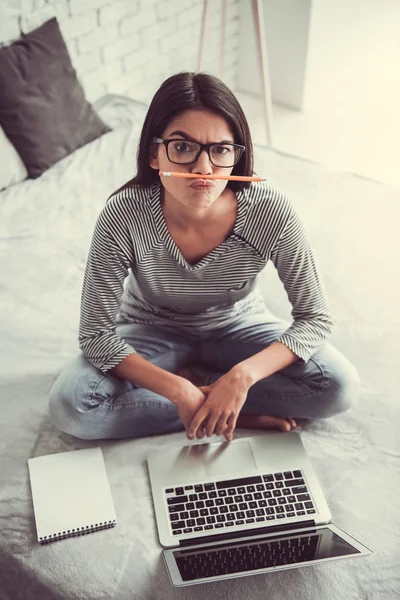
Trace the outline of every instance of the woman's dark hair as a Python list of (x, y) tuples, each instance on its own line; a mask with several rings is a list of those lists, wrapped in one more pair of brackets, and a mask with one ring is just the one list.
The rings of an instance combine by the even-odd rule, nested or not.
[[(223, 117), (229, 125), (234, 135), (234, 142), (244, 145), (246, 149), (237, 165), (233, 168), (232, 175), (253, 176), (253, 148), (248, 123), (240, 104), (229, 88), (217, 77), (205, 73), (181, 72), (170, 77), (164, 81), (154, 96), (147, 112), (141, 134), (137, 155), (137, 175), (123, 186), (118, 191), (134, 185), (149, 185), (160, 180), (157, 170), (151, 168), (149, 163), (151, 146), (153, 137), (160, 137), (172, 119), (182, 112), (191, 109), (205, 109), (213, 112)], [(229, 181), (228, 186), (235, 192), (249, 186), (248, 182)]]

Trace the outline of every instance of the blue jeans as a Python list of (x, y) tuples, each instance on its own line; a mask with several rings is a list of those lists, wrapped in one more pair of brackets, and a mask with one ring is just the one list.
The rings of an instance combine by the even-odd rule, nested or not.
[[(80, 354), (64, 368), (51, 389), (49, 405), (52, 420), (59, 429), (76, 437), (86, 439), (133, 438), (150, 435), (184, 431), (184, 426), (173, 403), (165, 397), (109, 374), (105, 375)], [(275, 416), (312, 419), (329, 417), (347, 410), (358, 398), (360, 387), (359, 375), (350, 362), (327, 341), (306, 363), (299, 361), (255, 383), (249, 390), (242, 412)], [(150, 362), (170, 372), (176, 373), (180, 368), (189, 364), (202, 364), (210, 373), (207, 384), (216, 380), (236, 364), (261, 351), (279, 337), (288, 328), (289, 323), (279, 320), (271, 322), (261, 315), (253, 315), (241, 321), (205, 334), (194, 333), (190, 336), (154, 326), (126, 323), (117, 324), (117, 334), (131, 344), (139, 354)]]

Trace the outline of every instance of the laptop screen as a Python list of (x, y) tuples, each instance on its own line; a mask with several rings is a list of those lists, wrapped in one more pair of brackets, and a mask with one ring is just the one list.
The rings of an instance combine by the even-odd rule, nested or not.
[(270, 536), (252, 541), (232, 542), (185, 549), (178, 549), (173, 551), (174, 558), (183, 582), (194, 582), (199, 579), (214, 578), (223, 575), (237, 575), (252, 571), (271, 569), (285, 565), (295, 566), (315, 560), (337, 558), (361, 553), (360, 551), (329, 528), (324, 528), (313, 529), (300, 533)]

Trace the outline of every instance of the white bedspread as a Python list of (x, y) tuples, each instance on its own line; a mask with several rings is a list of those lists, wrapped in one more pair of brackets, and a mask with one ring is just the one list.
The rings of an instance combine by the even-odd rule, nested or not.
[[(102, 117), (116, 128), (111, 133), (79, 150), (50, 169), (39, 180), (23, 182), (0, 193), (0, 600), (42, 600), (215, 599), (390, 600), (400, 597), (399, 486), (400, 462), (399, 421), (400, 255), (398, 237), (400, 218), (400, 192), (387, 186), (278, 153), (266, 148), (256, 148), (256, 170), (295, 201), (314, 247), (337, 325), (330, 339), (358, 368), (363, 382), (360, 403), (348, 413), (325, 421), (311, 423), (301, 435), (320, 479), (333, 516), (333, 522), (372, 549), (373, 556), (266, 575), (261, 575), (179, 589), (171, 587), (161, 556), (154, 519), (145, 459), (148, 450), (177, 442), (188, 443), (182, 434), (101, 443), (81, 441), (56, 431), (47, 414), (47, 394), (62, 365), (78, 352), (77, 337), (81, 285), (94, 223), (109, 194), (134, 174), (136, 146), (144, 113), (140, 106), (112, 97), (99, 110)], [(98, 445), (102, 447), (118, 520), (117, 528), (44, 546), (37, 544), (27, 465), (28, 457)], [(289, 317), (288, 301), (273, 268), (266, 268), (263, 285), (269, 307), (280, 316)], [(236, 433), (245, 437), (253, 432), (241, 430)]]

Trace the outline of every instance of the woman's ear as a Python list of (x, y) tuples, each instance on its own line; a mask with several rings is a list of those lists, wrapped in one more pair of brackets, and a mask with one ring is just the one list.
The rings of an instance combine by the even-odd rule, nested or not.
[(150, 155), (149, 162), (150, 166), (154, 169), (159, 170), (158, 151), (158, 144), (152, 144), (150, 147)]

